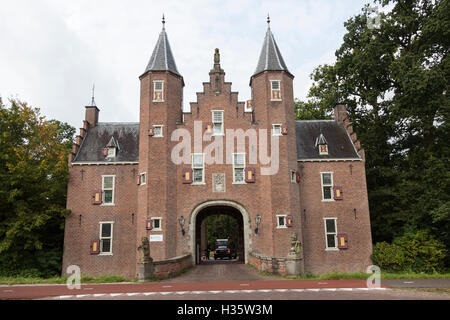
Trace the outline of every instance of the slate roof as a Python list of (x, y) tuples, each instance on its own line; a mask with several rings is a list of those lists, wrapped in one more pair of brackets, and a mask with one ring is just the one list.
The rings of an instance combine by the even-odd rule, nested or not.
[(286, 65), (279, 49), (270, 28), (270, 26), (267, 31), (262, 49), (260, 55), (257, 67), (253, 75), (254, 76), (264, 71), (285, 71), (290, 73)]
[[(139, 148), (139, 123), (99, 123), (94, 127), (90, 128), (87, 132), (82, 142), (78, 152), (72, 163), (95, 162), (138, 162)], [(117, 151), (116, 157), (107, 159), (101, 151), (107, 146), (113, 137), (115, 141), (120, 147)]]
[(171, 50), (166, 32), (163, 27), (149, 62), (146, 68), (144, 74), (148, 71), (169, 71), (177, 75), (181, 76), (177, 69), (174, 57)]
[[(297, 151), (299, 160), (318, 159), (359, 159), (359, 157), (348, 133), (344, 126), (333, 120), (313, 120), (309, 121), (305, 120), (296, 121), (296, 129)], [(319, 149), (316, 145), (316, 143), (321, 134), (322, 133), (328, 145), (328, 155), (319, 155)]]

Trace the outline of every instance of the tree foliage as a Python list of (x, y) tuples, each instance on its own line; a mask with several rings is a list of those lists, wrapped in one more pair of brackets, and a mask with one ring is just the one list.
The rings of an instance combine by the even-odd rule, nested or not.
[(370, 4), (363, 8), (361, 13), (349, 19), (345, 24), (347, 30), (341, 46), (336, 52), (336, 62), (331, 65), (322, 65), (316, 68), (311, 76), (313, 82), (307, 101), (296, 103), (300, 114), (319, 118), (329, 113), (338, 100), (347, 104), (349, 116), (367, 154), (366, 169), (374, 241), (391, 241), (408, 231), (427, 230), (450, 247), (449, 201), (450, 179), (450, 132), (449, 128), (450, 108), (450, 0), (417, 0), (405, 1), (380, 0), (373, 3), (385, 7), (384, 13), (379, 13), (380, 23), (374, 26), (370, 24), (375, 19)]
[(8, 273), (34, 268), (44, 275), (49, 272), (54, 274), (59, 273), (62, 253), (64, 218), (67, 214), (66, 205), (66, 198), (68, 174), (67, 156), (71, 148), (75, 129), (67, 124), (54, 120), (47, 120), (39, 114), (39, 109), (30, 107), (24, 102), (10, 99), (11, 107), (0, 106), (0, 257), (1, 272)]

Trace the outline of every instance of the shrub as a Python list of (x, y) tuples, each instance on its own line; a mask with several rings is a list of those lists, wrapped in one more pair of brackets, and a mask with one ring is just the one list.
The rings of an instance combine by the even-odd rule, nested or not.
[(443, 243), (435, 239), (429, 234), (423, 231), (419, 231), (415, 233), (408, 233), (394, 240), (391, 245), (385, 242), (377, 243), (374, 247), (372, 257), (373, 262), (380, 267), (383, 272), (406, 272), (427, 273), (440, 272), (444, 271), (444, 261), (446, 254), (446, 250)]

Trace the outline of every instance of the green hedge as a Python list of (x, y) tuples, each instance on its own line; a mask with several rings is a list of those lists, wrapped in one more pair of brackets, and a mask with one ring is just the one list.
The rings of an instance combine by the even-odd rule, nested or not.
[(384, 242), (378, 243), (374, 246), (373, 250), (372, 259), (375, 265), (379, 266), (383, 272), (407, 272), (426, 273), (443, 272), (446, 253), (445, 245), (441, 242), (435, 239), (429, 234), (423, 231), (419, 231), (415, 233), (408, 233), (394, 240), (392, 244)]

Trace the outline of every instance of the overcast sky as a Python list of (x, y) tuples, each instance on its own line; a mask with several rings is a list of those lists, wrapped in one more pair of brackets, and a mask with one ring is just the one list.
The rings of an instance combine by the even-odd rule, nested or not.
[(222, 68), (226, 71), (226, 81), (233, 82), (232, 89), (239, 92), (239, 101), (245, 101), (250, 97), (249, 80), (255, 70), (267, 28), (266, 17), (270, 12), (271, 28), (288, 68), (294, 76), (294, 97), (305, 98), (311, 83), (309, 76), (316, 66), (334, 61), (334, 53), (339, 47), (345, 33), (344, 22), (358, 13), (369, 0), (354, 0), (240, 1), (212, 0), (208, 1), (102, 0), (73, 0), (69, 1), (53, 0), (0, 0), (0, 93), (4, 102), (11, 97), (16, 97), (42, 109), (41, 113), (50, 119), (56, 119), (67, 122), (77, 128), (81, 127), (84, 116), (84, 106), (90, 104), (92, 86), (95, 82), (95, 101), (100, 110), (100, 122), (139, 122), (139, 76), (144, 72), (161, 30), (161, 17), (164, 12), (166, 19), (166, 30), (178, 69), (185, 81), (184, 97), (185, 109), (189, 109), (189, 103), (196, 100), (196, 92), (202, 91), (202, 83), (209, 80), (208, 74), (213, 65), (214, 48), (220, 48)]

